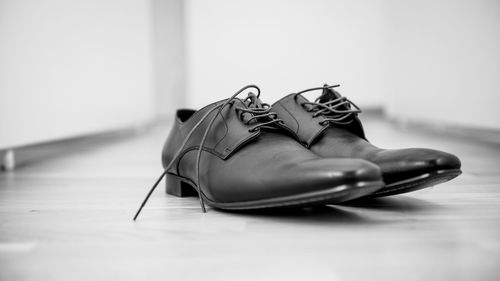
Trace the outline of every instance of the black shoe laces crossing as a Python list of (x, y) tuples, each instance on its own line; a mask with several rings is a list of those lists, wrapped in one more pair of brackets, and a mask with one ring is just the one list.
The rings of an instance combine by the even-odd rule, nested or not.
[(206, 210), (202, 193), (200, 178), (200, 162), (202, 150), (208, 135), (210, 132), (213, 124), (218, 116), (228, 104), (234, 104), (234, 100), (238, 95), (247, 90), (252, 88), (256, 90), (257, 94), (249, 92), (247, 97), (243, 101), (247, 106), (247, 108), (241, 107), (236, 107), (236, 111), (239, 117), (246, 125), (256, 124), (247, 131), (254, 132), (258, 129), (264, 126), (269, 126), (276, 123), (283, 123), (283, 121), (277, 118), (275, 113), (270, 111), (271, 107), (267, 104), (260, 101), (260, 89), (255, 85), (248, 85), (236, 92), (236, 93), (223, 103), (207, 111), (188, 133), (187, 135), (169, 163), (164, 169), (164, 171), (151, 188), (142, 202), (133, 219), (135, 221), (152, 194), (167, 172), (173, 165), (179, 156), (192, 135), (196, 130), (211, 113), (217, 110), (217, 114), (214, 115), (210, 121), (205, 131), (198, 147), (195, 168), (196, 166), (196, 186), (202, 210), (205, 214)]
[(323, 90), (322, 95), (317, 98), (314, 102), (303, 102), (302, 105), (308, 112), (314, 112), (313, 118), (322, 115), (326, 117), (323, 121), (319, 122), (320, 125), (324, 125), (331, 122), (332, 123), (343, 125), (347, 125), (353, 121), (355, 116), (363, 111), (358, 106), (348, 99), (335, 92), (339, 97), (328, 95), (328, 90), (341, 86), (337, 85), (329, 86), (325, 84), (323, 87), (319, 87), (307, 89), (294, 94), (295, 100), (300, 95), (307, 92), (319, 90)]
[[(239, 114), (240, 119), (244, 120), (244, 124), (249, 125), (254, 123), (258, 124), (248, 130), (249, 132), (253, 132), (262, 127), (268, 127), (274, 124), (279, 123), (283, 124), (283, 121), (277, 117), (277, 114), (271, 111), (271, 106), (266, 103), (262, 103), (259, 98), (260, 94), (249, 93), (247, 97), (243, 101), (247, 106), (247, 108), (237, 107), (236, 109)], [(245, 115), (249, 115), (249, 119), (246, 119)]]

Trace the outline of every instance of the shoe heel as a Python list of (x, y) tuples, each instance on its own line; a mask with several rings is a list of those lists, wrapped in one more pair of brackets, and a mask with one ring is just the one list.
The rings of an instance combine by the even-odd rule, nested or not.
[(179, 197), (185, 197), (198, 196), (196, 189), (189, 184), (183, 181), (181, 178), (171, 174), (167, 174), (166, 177), (166, 193), (172, 195)]

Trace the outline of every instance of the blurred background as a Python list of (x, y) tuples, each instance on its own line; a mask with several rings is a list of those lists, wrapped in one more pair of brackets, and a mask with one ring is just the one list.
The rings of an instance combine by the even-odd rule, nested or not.
[[(0, 0), (0, 280), (30, 281), (147, 280), (413, 280), (499, 280), (500, 253), (500, 0)], [(313, 208), (272, 210), (268, 212), (220, 212), (211, 207), (204, 215), (196, 198), (179, 198), (165, 194), (162, 182), (135, 223), (132, 218), (146, 192), (161, 172), (161, 150), (177, 108), (198, 108), (230, 96), (247, 84), (257, 84), (262, 90), (262, 99), (270, 104), (288, 94), (324, 84), (341, 84), (339, 91), (365, 110), (360, 116), (370, 141), (385, 148), (426, 147), (450, 152), (460, 157), (464, 174), (452, 182), (406, 195)]]
[(262, 88), (264, 101), (272, 103), (286, 94), (325, 83), (341, 85), (340, 92), (365, 109), (382, 110), (390, 120), (499, 132), (500, 126), (500, 1), (496, 0), (335, 0), (210, 0), (0, 0), (0, 150), (132, 127), (141, 127), (160, 120), (171, 119), (176, 108), (183, 107), (197, 108), (230, 96), (245, 84), (257, 84)]

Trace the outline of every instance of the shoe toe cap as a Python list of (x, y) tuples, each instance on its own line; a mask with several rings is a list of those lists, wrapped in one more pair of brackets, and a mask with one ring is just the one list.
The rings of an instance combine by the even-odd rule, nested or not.
[(461, 162), (458, 157), (452, 154), (437, 150), (418, 148), (414, 148), (412, 149), (387, 150), (382, 153), (375, 162), (380, 165), (385, 182), (390, 183), (418, 176), (427, 173), (445, 170), (461, 169)]
[(367, 161), (359, 159), (333, 159), (326, 158), (322, 159), (318, 159), (306, 162), (296, 166), (297, 170), (291, 173), (296, 177), (295, 181), (299, 182), (306, 180), (305, 182), (312, 183), (320, 183), (329, 185), (333, 185), (363, 181), (376, 181), (381, 179), (381, 173), (380, 168), (376, 165)]
[(456, 156), (452, 154), (443, 152), (439, 152), (441, 153), (438, 153), (435, 159), (433, 164), (438, 168), (441, 169), (460, 169), (461, 167), (461, 163), (460, 159)]
[(225, 202), (245, 201), (298, 195), (313, 192), (320, 192), (324, 190), (332, 190), (337, 187), (353, 185), (363, 181), (367, 182), (382, 181), (381, 171), (378, 166), (364, 160), (358, 159), (339, 159), (316, 158), (283, 165), (264, 165), (258, 168), (260, 172), (251, 174), (246, 173), (242, 174), (239, 173), (223, 174), (224, 180), (222, 181), (222, 176), (214, 178), (218, 182), (210, 185), (218, 188), (212, 188), (211, 193), (216, 201)]

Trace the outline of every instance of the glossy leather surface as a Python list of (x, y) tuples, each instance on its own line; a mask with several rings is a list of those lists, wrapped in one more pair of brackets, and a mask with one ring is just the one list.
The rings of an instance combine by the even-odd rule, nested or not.
[[(381, 168), (385, 184), (389, 184), (435, 171), (442, 170), (460, 169), (461, 163), (457, 157), (448, 153), (436, 150), (420, 148), (396, 149), (381, 149), (366, 141), (361, 123), (357, 117), (349, 125), (338, 125), (330, 123), (320, 127), (319, 123), (323, 117), (312, 118), (312, 113), (307, 111), (301, 103), (308, 100), (299, 94), (296, 99), (293, 95), (288, 95), (272, 105), (272, 110), (289, 126), (300, 136), (301, 140), (312, 152), (323, 157), (361, 158), (376, 164)], [(309, 130), (303, 127), (310, 127)]]
[[(246, 107), (244, 102), (236, 98), (234, 104), (227, 105), (213, 125), (203, 149), (200, 164), (200, 180), (203, 194), (209, 201), (226, 203), (256, 200), (286, 196), (312, 191), (312, 192), (348, 183), (355, 183), (361, 181), (377, 181), (381, 179), (380, 169), (368, 161), (351, 159), (325, 159), (311, 152), (295, 140), (288, 130), (281, 125), (274, 127), (263, 127), (253, 132), (248, 131), (253, 125), (245, 125), (235, 107)], [(178, 111), (174, 125), (163, 149), (162, 160), (164, 167), (169, 163), (173, 155), (187, 134), (206, 112), (223, 101), (210, 105), (196, 112), (188, 110)], [(181, 177), (194, 184), (196, 178), (195, 169), (196, 156), (199, 144), (207, 125), (208, 121), (199, 126), (168, 173)]]

